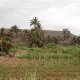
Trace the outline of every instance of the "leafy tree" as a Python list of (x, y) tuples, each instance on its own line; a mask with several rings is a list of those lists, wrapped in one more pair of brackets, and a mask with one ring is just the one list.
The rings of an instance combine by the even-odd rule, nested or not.
[(15, 25), (11, 27), (11, 31), (15, 33), (18, 33), (19, 29), (20, 28), (16, 26), (18, 25)]
[(53, 37), (53, 43), (58, 44), (59, 42), (58, 38), (57, 37)]
[(79, 37), (75, 36), (73, 38), (72, 36), (71, 44), (74, 45), (78, 43), (78, 38)]
[(51, 37), (49, 35), (46, 37), (47, 43), (51, 43)]
[(47, 38), (47, 42), (49, 43), (53, 43), (58, 44), (59, 42), (59, 38), (61, 37), (57, 36), (59, 37), (54, 37), (56, 36), (50, 37), (49, 35), (45, 38)]
[(3, 52), (3, 42), (4, 32), (4, 28), (1, 28), (0, 31), (0, 41), (1, 49)]
[(10, 35), (13, 39), (13, 41), (17, 40), (18, 42), (19, 35), (18, 34), (20, 30), (19, 31), (19, 27), (16, 26), (18, 25), (13, 25), (15, 26), (12, 26), (9, 33), (10, 33)]
[(70, 36), (70, 31), (67, 29), (63, 29), (64, 39), (65, 40), (67, 40)]
[(77, 44), (80, 44), (80, 36), (78, 36), (77, 39)]
[(4, 28), (1, 28), (0, 31), (0, 51), (3, 51), (8, 53), (8, 50), (12, 47), (11, 42), (11, 40), (4, 31)]
[(28, 42), (29, 30), (25, 30), (24, 29), (23, 34), (21, 37), (22, 42), (27, 42), (28, 44)]

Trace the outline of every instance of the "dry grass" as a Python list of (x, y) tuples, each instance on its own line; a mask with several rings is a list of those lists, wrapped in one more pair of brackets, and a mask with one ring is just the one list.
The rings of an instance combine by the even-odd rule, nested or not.
[[(35, 80), (35, 79), (30, 79), (33, 77), (35, 78), (35, 75), (36, 77), (36, 80), (70, 80), (70, 79), (75, 80), (75, 79), (78, 80), (80, 79), (80, 71), (76, 71), (79, 69), (76, 70), (75, 68), (79, 68), (76, 66), (73, 67), (73, 65), (71, 66), (72, 65), (68, 65), (67, 61), (65, 64), (59, 61), (54, 61), (38, 60), (36, 62), (36, 59), (32, 60), (23, 59), (19, 59), (7, 57), (0, 57), (0, 78), (1, 78), (5, 77), (6, 78), (1, 80), (7, 80), (8, 76), (9, 77), (11, 78), (8, 80)], [(35, 74), (34, 76), (35, 71), (36, 73), (36, 75)]]
[[(70, 49), (69, 47), (67, 50), (67, 48), (63, 50), (63, 47), (61, 48), (62, 47), (58, 48), (58, 47), (54, 49), (49, 48), (49, 50), (45, 49), (40, 49), (36, 48), (36, 49), (29, 48), (21, 49), (17, 49), (15, 57), (10, 57), (8, 56), (4, 57), (0, 57), (0, 80), (80, 80), (80, 59), (78, 57), (80, 56), (78, 56), (79, 54), (76, 55), (75, 52), (73, 55), (73, 52), (77, 50), (77, 53), (79, 53), (79, 49), (78, 49), (74, 47)], [(20, 58), (17, 58), (18, 56), (22, 56), (23, 58), (24, 59)], [(30, 58), (33, 54), (34, 57)], [(28, 57), (26, 57), (24, 56), (28, 55)], [(31, 55), (28, 54), (30, 53)], [(44, 58), (42, 57), (45, 56)], [(53, 55), (53, 59), (52, 57)], [(55, 52), (57, 53), (54, 53)]]

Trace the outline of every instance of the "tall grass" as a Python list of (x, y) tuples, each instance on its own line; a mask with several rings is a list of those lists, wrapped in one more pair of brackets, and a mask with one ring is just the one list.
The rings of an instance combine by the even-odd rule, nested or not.
[(1, 80), (37, 80), (36, 76), (36, 72), (32, 73), (28, 78), (26, 75), (23, 77), (16, 78), (17, 77), (12, 78), (14, 77), (11, 77), (11, 75), (5, 76), (1, 78), (0, 79)]
[[(6, 66), (3, 67), (1, 64), (2, 67), (0, 67), (1, 68), (0, 70), (1, 74), (4, 73), (2, 74), (7, 74), (11, 73), (12, 74), (14, 72), (21, 71), (22, 75), (22, 77), (21, 75), (18, 79), (15, 77), (13, 77), (9, 75), (8, 77), (8, 75), (1, 77), (0, 76), (0, 80), (80, 80), (80, 76), (79, 78), (80, 74), (79, 75), (80, 71), (80, 45), (72, 46), (64, 46), (52, 44), (48, 44), (45, 48), (41, 49), (43, 48), (26, 48), (28, 47), (21, 45), (23, 46), (18, 46), (15, 48), (14, 48), (11, 50), (9, 51), (15, 53), (16, 50), (20, 50), (20, 51), (25, 52), (25, 53), (15, 54), (15, 56), (13, 57), (18, 58), (15, 60), (19, 60), (20, 59), (22, 63), (16, 63), (20, 65), (19, 67), (20, 67), (20, 68), (18, 68), (18, 66), (17, 66), (14, 67), (15, 71), (13, 70), (13, 66), (10, 72), (10, 65), (7, 66), (7, 68), (5, 68)], [(23, 72), (28, 71), (28, 73), (25, 73)], [(23, 65), (26, 66), (21, 68), (21, 67), (22, 66), (23, 66)], [(25, 50), (26, 51), (23, 51), (21, 50)], [(3, 70), (5, 71), (2, 71)]]
[[(42, 80), (42, 79), (37, 78), (39, 79), (37, 79), (36, 74), (37, 73), (34, 73), (30, 75), (31, 76), (27, 78), (25, 75), (23, 78), (13, 78), (10, 76), (5, 77), (1, 78), (0, 79), (1, 80)], [(46, 79), (49, 80), (80, 80), (80, 77), (79, 76), (73, 77), (69, 76), (71, 77), (63, 76), (65, 77), (59, 78), (55, 77), (51, 79), (52, 78)]]
[(79, 58), (80, 56), (80, 50), (79, 46), (64, 46), (52, 44), (50, 44), (45, 48), (44, 49), (38, 48), (29, 48), (25, 49), (27, 50), (27, 53), (26, 54), (16, 55), (17, 58), (26, 59), (47, 59), (45, 60), (49, 59), (47, 60), (52, 59), (71, 59), (76, 57)]

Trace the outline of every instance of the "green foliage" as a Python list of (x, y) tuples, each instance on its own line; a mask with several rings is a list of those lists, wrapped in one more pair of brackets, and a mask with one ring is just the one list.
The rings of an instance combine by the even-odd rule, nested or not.
[(31, 75), (28, 79), (27, 77), (27, 80), (37, 80), (36, 77), (36, 72), (32, 74)]
[(77, 39), (76, 43), (77, 41), (77, 44), (80, 44), (80, 36), (78, 36)]
[(43, 59), (41, 60), (45, 59), (47, 60), (51, 60), (54, 59), (52, 60), (59, 59), (65, 59), (63, 60), (73, 59), (73, 56), (68, 54), (64, 54), (54, 53), (39, 53), (35, 52), (33, 53), (29, 53), (22, 55), (18, 55), (15, 57), (22, 59)]
[(78, 58), (80, 55), (80, 47), (79, 49), (80, 46), (64, 46), (58, 45), (51, 43), (53, 44), (49, 43), (51, 44), (47, 44), (47, 47), (43, 49), (39, 48), (29, 48), (25, 49), (27, 50), (27, 53), (25, 54), (15, 56), (18, 58), (25, 59), (44, 59), (48, 60), (55, 59), (62, 59), (66, 60), (75, 58), (76, 56)]
[(5, 52), (0, 51), (0, 56), (6, 56), (8, 54)]
[(33, 29), (37, 28), (41, 28), (40, 20), (39, 22), (36, 16), (35, 19), (34, 17), (31, 21), (30, 19), (30, 26), (34, 25), (32, 26), (34, 26)]
[(8, 51), (11, 52), (15, 53), (17, 50), (16, 48), (13, 48)]
[(20, 28), (16, 26), (18, 25), (15, 25), (11, 27), (10, 31), (16, 33), (20, 30), (17, 28)]
[[(3, 72), (3, 75), (1, 75), (0, 74), (0, 78), (2, 78), (5, 80), (6, 77), (6, 80), (7, 80), (6, 76), (7, 76), (7, 78), (10, 73), (11, 75), (10, 79), (17, 80), (17, 79), (20, 80), (20, 79), (25, 80), (39, 80), (37, 79), (44, 80), (42, 79), (49, 80), (49, 79), (53, 80), (55, 76), (55, 79), (57, 79), (70, 80), (68, 79), (76, 80), (74, 79), (79, 80), (80, 78), (80, 58), (77, 58), (80, 56), (79, 52), (80, 54), (80, 45), (70, 46), (65, 46), (53, 44), (52, 45), (51, 43), (46, 45), (48, 46), (42, 49), (43, 48), (30, 48), (24, 47), (26, 48), (19, 48), (23, 46), (21, 46), (16, 48), (14, 48), (9, 51), (14, 52), (15, 52), (15, 49), (20, 49), (20, 52), (22, 49), (22, 54), (21, 51), (19, 55), (19, 53), (14, 56), (16, 57), (12, 59), (12, 61), (16, 61), (13, 64), (9, 65), (8, 65), (2, 66), (1, 64), (0, 65), (1, 66), (3, 67), (0, 67), (0, 73), (2, 74)], [(55, 74), (56, 75), (52, 77), (52, 79), (49, 77), (53, 75)], [(5, 75), (4, 79), (3, 76), (5, 74)], [(25, 75), (26, 70), (27, 72)], [(17, 74), (17, 76), (16, 76), (16, 72)], [(20, 77), (17, 78), (17, 77), (18, 76)], [(65, 74), (64, 76), (62, 75)], [(62, 76), (64, 77), (59, 77)], [(9, 59), (11, 60), (11, 58)], [(7, 68), (5, 67), (7, 66)]]
[(70, 37), (70, 31), (67, 29), (63, 29), (64, 39), (65, 40), (69, 39)]
[(15, 48), (13, 48), (9, 50), (9, 54), (7, 54), (11, 57), (14, 57), (17, 51), (17, 49)]
[(12, 46), (11, 42), (12, 42), (11, 38), (7, 36), (8, 35), (4, 32), (4, 28), (1, 28), (0, 31), (0, 51), (6, 52), (8, 55), (8, 51)]
[(47, 43), (50, 43), (59, 44), (59, 38), (58, 37), (60, 36), (56, 37), (52, 37), (48, 36), (46, 37)]
[(51, 48), (56, 47), (56, 44), (52, 43), (48, 43), (47, 46), (47, 48)]
[(35, 19), (34, 17), (32, 21), (31, 19), (30, 26), (34, 25), (32, 26), (34, 26), (31, 30), (28, 35), (28, 40), (30, 48), (31, 47), (44, 47), (45, 43), (45, 39), (43, 29), (42, 31), (41, 25), (37, 18), (35, 16)]

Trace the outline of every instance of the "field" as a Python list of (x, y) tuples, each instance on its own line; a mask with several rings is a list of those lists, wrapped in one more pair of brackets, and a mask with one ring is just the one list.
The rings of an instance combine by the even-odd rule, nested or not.
[(25, 46), (21, 45), (17, 45), (9, 51), (9, 56), (1, 56), (0, 59), (0, 80), (80, 80), (80, 45), (70, 46), (64, 46), (52, 44), (48, 44), (47, 47), (43, 48), (44, 49), (40, 48), (28, 48)]

